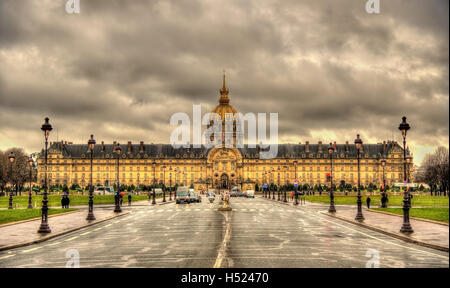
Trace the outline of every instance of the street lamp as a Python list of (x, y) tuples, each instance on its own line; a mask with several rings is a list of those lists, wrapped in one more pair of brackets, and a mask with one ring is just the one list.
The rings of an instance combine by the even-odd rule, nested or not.
[(288, 185), (287, 174), (287, 168), (288, 168), (285, 164), (283, 167), (285, 171), (284, 170), (285, 174), (284, 172), (285, 180), (284, 195), (284, 197), (283, 202), (287, 202), (287, 189)]
[(14, 188), (13, 173), (13, 164), (15, 161), (15, 156), (13, 152), (11, 151), (10, 155), (8, 157), (10, 164), (10, 170), (11, 188), (9, 200), (9, 204), (8, 209), (13, 209), (12, 202), (13, 204), (13, 192)]
[(45, 142), (45, 162), (44, 193), (42, 203), (43, 203), (42, 207), (42, 211), (41, 224), (38, 233), (51, 233), (51, 230), (48, 224), (48, 207), (47, 202), (48, 204), (47, 194), (48, 196), (47, 189), (47, 173), (48, 169), (47, 165), (48, 151), (48, 138), (53, 128), (49, 122), (49, 117), (45, 118), (45, 123), (41, 126), (41, 130), (44, 132)]
[(361, 139), (359, 134), (357, 134), (357, 137), (354, 142), (356, 147), (357, 153), (357, 162), (358, 176), (357, 203), (357, 214), (355, 218), (355, 220), (359, 221), (363, 221), (364, 217), (362, 213), (362, 203), (361, 199), (360, 182), (360, 153), (362, 146), (363, 143)]
[(381, 208), (387, 208), (387, 194), (386, 189), (385, 172), (386, 160), (384, 157), (381, 161), (383, 181), (383, 190), (382, 195)]
[[(169, 190), (169, 201), (172, 201), (172, 184)], [(171, 166), (170, 169), (171, 171)]]
[(333, 154), (335, 151), (334, 146), (330, 143), (328, 148), (328, 152), (330, 156), (330, 206), (328, 212), (331, 213), (335, 213), (336, 211), (334, 200), (333, 183)]
[(120, 159), (121, 149), (120, 144), (119, 142), (115, 148), (115, 151), (117, 155), (117, 192), (115, 196), (115, 207), (114, 212), (120, 213), (122, 210), (120, 206), (120, 174)]
[[(273, 172), (275, 171), (273, 167), (269, 170), (270, 176), (270, 180), (271, 184), (270, 182), (269, 198), (270, 200), (270, 190), (272, 189), (273, 183)], [(272, 191), (272, 200), (275, 200), (275, 191)]]
[(155, 191), (156, 181), (156, 161), (154, 161), (152, 162), (153, 172), (153, 194), (152, 192), (153, 196), (152, 205), (155, 205), (156, 203), (156, 199), (155, 201), (156, 195)]
[(268, 185), (267, 184), (267, 178), (266, 174), (267, 176), (267, 171), (264, 171), (263, 176), (264, 174), (264, 179), (263, 181), (265, 185), (264, 184), (263, 186), (264, 198), (267, 198), (267, 187), (264, 188), (264, 186)]
[(277, 177), (278, 175), (277, 180), (277, 201), (281, 201), (281, 199), (280, 192), (281, 194), (280, 185), (280, 176), (279, 178), (280, 167), (278, 167), (277, 170), (278, 171), (277, 174), (278, 172)]
[(409, 192), (406, 186), (407, 182), (408, 184), (406, 170), (407, 169), (406, 156), (406, 139), (407, 131), (410, 130), (410, 125), (406, 122), (406, 118), (404, 115), (402, 118), (402, 122), (399, 126), (398, 129), (401, 131), (403, 139), (403, 159), (404, 169), (403, 169), (405, 189), (404, 187), (403, 209), (403, 224), (400, 230), (400, 232), (405, 233), (410, 233), (414, 232), (410, 224), (409, 217), (409, 212), (411, 204), (410, 203), (410, 197)]
[(93, 185), (93, 157), (94, 149), (96, 142), (94, 138), (94, 135), (91, 135), (91, 137), (88, 142), (88, 147), (90, 155), (90, 181), (89, 198), (89, 202), (88, 214), (86, 220), (91, 221), (96, 220), (96, 219), (93, 212), (93, 194), (94, 190)]
[(32, 178), (33, 160), (31, 156), (30, 156), (28, 160), (29, 168), (29, 173), (30, 187), (28, 203), (28, 207), (26, 208), (31, 209), (32, 207)]
[(165, 182), (166, 176), (165, 178), (165, 173), (166, 165), (163, 165), (162, 167), (164, 180), (163, 181), (164, 188), (163, 189), (163, 201), (161, 202), (166, 202), (165, 195), (165, 186), (166, 188)]
[(297, 160), (294, 160), (294, 165), (295, 179), (294, 192), (295, 200), (294, 205), (298, 205), (298, 196), (297, 191), (298, 187), (297, 172)]

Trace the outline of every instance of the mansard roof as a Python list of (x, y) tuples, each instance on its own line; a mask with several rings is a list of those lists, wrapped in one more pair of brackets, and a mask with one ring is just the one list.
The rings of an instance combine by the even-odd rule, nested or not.
[[(207, 149), (204, 145), (199, 148), (194, 148), (191, 144), (189, 148), (175, 148), (170, 144), (133, 144), (127, 143), (121, 145), (123, 158), (138, 159), (178, 158), (183, 159), (197, 159), (206, 158), (211, 148)], [(327, 158), (329, 144), (308, 144), (278, 144), (278, 149), (277, 158), (281, 159), (298, 158)], [(88, 144), (69, 144), (62, 142), (55, 142), (49, 147), (50, 153), (55, 150), (62, 153), (64, 158), (89, 158)], [(381, 158), (393, 151), (403, 151), (398, 142), (386, 142), (388, 143), (368, 144), (363, 144), (363, 149), (362, 154), (363, 158)], [(94, 158), (116, 158), (117, 156), (114, 151), (115, 144), (96, 144), (94, 151)], [(356, 148), (354, 144), (336, 144), (336, 158), (357, 158)], [(268, 151), (270, 148), (263, 148), (259, 145), (246, 145), (242, 148), (238, 148), (241, 154), (245, 158), (259, 158), (260, 151)], [(42, 151), (40, 157), (44, 156)], [(408, 156), (410, 151), (407, 151)]]

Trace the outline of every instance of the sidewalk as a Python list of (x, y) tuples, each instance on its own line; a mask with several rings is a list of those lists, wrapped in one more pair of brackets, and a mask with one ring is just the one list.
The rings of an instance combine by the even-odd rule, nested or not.
[[(137, 201), (132, 201), (132, 206), (145, 206), (152, 205), (152, 200), (141, 200)], [(115, 205), (114, 203), (102, 204), (96, 204), (94, 199), (94, 207), (114, 207)], [(158, 205), (168, 204), (169, 203), (174, 202), (174, 200), (171, 201), (170, 202), (168, 196), (165, 203), (162, 202), (162, 198), (159, 198), (155, 199)], [(81, 209), (86, 208), (88, 207), (87, 203), (86, 205), (75, 205), (74, 207), (72, 204), (69, 208)], [(58, 206), (49, 206), (49, 208), (53, 209), (62, 208), (59, 204)], [(125, 198), (123, 204), (124, 207), (128, 207), (128, 201), (125, 201)], [(0, 210), (8, 210), (8, 208), (6, 207), (0, 207)], [(13, 208), (16, 209), (29, 209), (26, 207), (20, 207), (18, 208)], [(42, 207), (40, 206), (36, 208), (40, 209)]]
[(356, 213), (356, 206), (355, 209), (337, 209), (337, 213), (333, 214), (326, 212), (321, 212), (324, 214), (333, 217), (365, 227), (406, 241), (415, 243), (424, 246), (444, 251), (449, 251), (449, 225), (433, 223), (416, 219), (410, 219), (410, 224), (414, 231), (415, 232), (409, 235), (399, 232), (403, 222), (403, 218), (395, 215), (390, 215), (382, 213), (372, 212), (365, 209), (363, 210), (364, 222), (359, 222), (354, 220)]
[[(124, 203), (122, 207), (123, 213), (117, 213), (113, 212), (113, 209), (104, 209), (106, 208), (115, 206), (112, 204), (94, 205), (94, 214), (97, 220), (93, 221), (87, 221), (86, 219), (88, 211), (86, 205), (82, 206), (69, 207), (82, 209), (79, 211), (63, 214), (50, 215), (48, 221), (52, 232), (48, 234), (42, 234), (36, 233), (40, 226), (41, 219), (30, 220), (19, 223), (8, 223), (0, 226), (0, 251), (19, 247), (41, 242), (91, 225), (128, 214), (129, 212), (128, 208), (132, 208), (134, 206), (143, 206), (152, 205), (150, 201), (144, 200), (133, 203), (132, 206), (128, 206), (128, 203)], [(175, 201), (168, 201), (164, 203), (157, 200), (157, 205), (162, 205), (171, 203)]]
[(130, 212), (115, 213), (111, 210), (101, 209), (95, 210), (94, 208), (95, 221), (86, 221), (87, 210), (83, 210), (71, 213), (49, 217), (48, 221), (52, 232), (48, 234), (41, 234), (37, 233), (41, 223), (41, 219), (34, 220), (6, 226), (0, 227), (0, 251), (13, 248), (29, 245), (35, 243), (41, 242), (72, 231), (117, 217), (128, 214)]

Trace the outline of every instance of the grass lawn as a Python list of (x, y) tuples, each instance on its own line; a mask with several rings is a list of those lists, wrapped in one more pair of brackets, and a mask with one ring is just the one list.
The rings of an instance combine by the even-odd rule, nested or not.
[[(81, 205), (88, 205), (89, 195), (69, 194), (70, 202), (70, 206)], [(94, 204), (114, 204), (114, 195), (94, 195)], [(16, 202), (18, 205), (18, 207), (25, 208), (28, 206), (28, 195), (24, 196), (13, 196), (13, 207), (16, 207)], [(48, 195), (48, 205), (55, 207), (61, 207), (61, 195)], [(32, 195), (32, 206), (36, 201), (37, 207), (41, 207), (43, 195)], [(0, 197), (0, 207), (8, 207), (9, 199), (9, 195), (4, 197)], [(133, 202), (148, 199), (147, 195), (133, 195), (132, 200)], [(128, 201), (126, 192), (123, 201), (126, 202)], [(167, 200), (169, 195), (166, 195)]]
[[(423, 218), (433, 220), (449, 223), (449, 208), (411, 208), (410, 211), (410, 216), (419, 218)], [(372, 210), (375, 210), (384, 211), (401, 215), (403, 215), (403, 210), (400, 208), (375, 208)]]
[[(431, 206), (429, 207), (438, 206), (449, 206), (449, 198), (446, 196), (438, 196), (418, 195), (414, 195), (412, 199), (412, 206)], [(355, 196), (335, 196), (335, 204), (345, 204), (356, 205), (357, 197)], [(312, 202), (325, 203), (329, 203), (330, 200), (328, 195), (321, 195), (323, 196), (315, 195), (309, 195), (311, 196), (306, 196), (306, 200)], [(403, 195), (388, 195), (389, 200), (388, 205), (392, 205), (399, 206), (403, 205)], [(371, 197), (371, 205), (379, 205), (381, 196), (375, 195)], [(367, 196), (363, 192), (362, 199), (363, 205), (365, 205)]]
[[(11, 210), (0, 210), (0, 224), (2, 224), (12, 222), (29, 219), (34, 218), (41, 217), (41, 209), (13, 209)], [(49, 215), (57, 214), (67, 212), (74, 211), (78, 209), (49, 209), (48, 212)]]

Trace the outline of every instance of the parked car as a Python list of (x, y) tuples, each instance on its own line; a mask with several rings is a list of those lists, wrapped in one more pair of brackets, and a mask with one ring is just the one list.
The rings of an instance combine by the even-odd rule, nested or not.
[(190, 203), (190, 195), (189, 190), (187, 187), (183, 186), (179, 186), (178, 188), (177, 186), (176, 197), (176, 204), (185, 203)]
[(202, 198), (201, 195), (200, 195), (196, 193), (194, 193), (196, 197), (197, 198), (195, 198), (198, 203), (202, 202)]
[(214, 191), (208, 191), (206, 195), (208, 197), (215, 197), (216, 195)]
[(191, 192), (190, 195), (190, 203), (199, 202), (201, 202), (201, 196), (198, 194), (194, 192)]
[(99, 195), (114, 194), (114, 189), (113, 187), (109, 187), (99, 186), (94, 189), (94, 193), (95, 195)]
[(247, 198), (252, 198), (256, 197), (254, 195), (255, 191), (253, 190), (247, 190), (246, 193), (245, 192)]
[(155, 196), (163, 195), (163, 193), (162, 188), (153, 188), (155, 192)]

